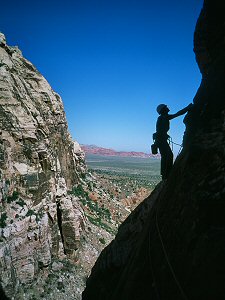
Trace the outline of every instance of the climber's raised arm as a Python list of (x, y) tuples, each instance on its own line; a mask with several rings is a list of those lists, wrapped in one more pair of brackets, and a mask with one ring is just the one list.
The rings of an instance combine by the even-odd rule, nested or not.
[(168, 114), (168, 116), (169, 120), (173, 119), (184, 114), (190, 110), (193, 105), (192, 103), (190, 104), (186, 107), (174, 114)]

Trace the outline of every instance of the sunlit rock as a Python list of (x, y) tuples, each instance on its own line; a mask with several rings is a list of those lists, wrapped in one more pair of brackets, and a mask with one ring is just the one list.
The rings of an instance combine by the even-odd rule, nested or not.
[[(8, 46), (4, 35), (0, 32), (0, 202), (0, 279), (8, 295), (12, 296), (21, 283), (28, 284), (45, 268), (49, 267), (55, 258), (76, 253), (76, 257), (81, 235), (84, 230), (85, 218), (82, 210), (74, 196), (68, 194), (86, 171), (84, 156), (77, 142), (73, 142), (68, 130), (65, 114), (60, 96), (54, 92), (46, 80), (29, 61), (24, 58), (18, 48)], [(55, 264), (54, 269), (58, 269)]]

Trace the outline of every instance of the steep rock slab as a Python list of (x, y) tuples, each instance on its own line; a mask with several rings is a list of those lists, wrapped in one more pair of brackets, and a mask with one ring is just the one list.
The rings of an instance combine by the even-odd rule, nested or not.
[[(225, 73), (225, 13), (223, 0), (205, 0), (204, 5), (196, 26), (194, 46), (197, 61), (203, 76), (201, 84), (195, 97), (193, 110), (185, 117), (186, 131), (184, 138), (184, 149), (176, 161), (170, 177), (166, 183), (157, 187), (154, 193), (132, 213), (120, 228), (116, 239), (103, 251), (93, 269), (85, 290), (83, 294), (83, 300), (118, 300), (171, 299), (176, 300), (187, 299), (198, 300), (225, 299), (225, 217)], [(145, 218), (142, 217), (146, 203), (150, 208)], [(137, 219), (142, 223), (142, 230), (136, 231), (138, 227)]]
[(44, 268), (50, 264), (53, 256), (60, 257), (67, 255), (76, 261), (81, 233), (84, 227), (85, 219), (83, 212), (76, 198), (68, 193), (86, 171), (83, 153), (77, 142), (73, 142), (69, 134), (61, 97), (52, 90), (49, 84), (30, 62), (24, 58), (17, 47), (8, 47), (4, 35), (0, 32), (0, 228), (0, 279), (5, 290), (11, 295), (18, 284), (31, 282), (38, 273), (40, 269)]

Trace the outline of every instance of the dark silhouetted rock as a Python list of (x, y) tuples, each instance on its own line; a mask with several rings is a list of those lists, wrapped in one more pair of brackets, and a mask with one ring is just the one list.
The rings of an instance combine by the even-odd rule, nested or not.
[(194, 106), (185, 118), (186, 130), (184, 138), (184, 148), (175, 163), (171, 174), (167, 182), (160, 184), (156, 189), (128, 218), (121, 226), (115, 240), (103, 251), (93, 269), (85, 290), (83, 294), (83, 300), (176, 300), (186, 299), (199, 300), (225, 299), (225, 158), (225, 10), (224, 1), (206, 0), (196, 26), (194, 44), (196, 59), (203, 76), (201, 84), (194, 99)]

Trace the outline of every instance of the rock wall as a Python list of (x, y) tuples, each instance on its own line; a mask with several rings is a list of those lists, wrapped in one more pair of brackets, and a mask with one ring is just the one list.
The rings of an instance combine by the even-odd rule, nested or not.
[(23, 57), (20, 50), (16, 47), (9, 47), (6, 43), (5, 36), (0, 32), (0, 228), (0, 279), (4, 288), (10, 296), (18, 284), (31, 282), (40, 270), (49, 265), (53, 257), (62, 257), (66, 256), (76, 260), (81, 235), (85, 222), (85, 217), (75, 196), (69, 193), (74, 185), (79, 182), (86, 171), (84, 160), (84, 155), (77, 142), (73, 142), (69, 134), (61, 97), (52, 90), (49, 84), (30, 62)]
[(155, 300), (162, 299), (166, 300), (170, 299), (177, 300), (185, 299), (200, 300), (225, 299), (225, 263), (224, 259), (225, 251), (225, 109), (225, 12), (223, 0), (205, 0), (201, 13), (196, 26), (194, 41), (194, 47), (198, 64), (203, 76), (201, 84), (195, 96), (193, 108), (185, 118), (186, 130), (184, 137), (184, 148), (175, 163), (171, 174), (167, 181), (160, 184), (156, 189), (127, 219), (121, 226), (115, 240), (102, 252), (87, 282), (87, 286), (83, 294), (83, 300), (141, 300), (148, 299)]

